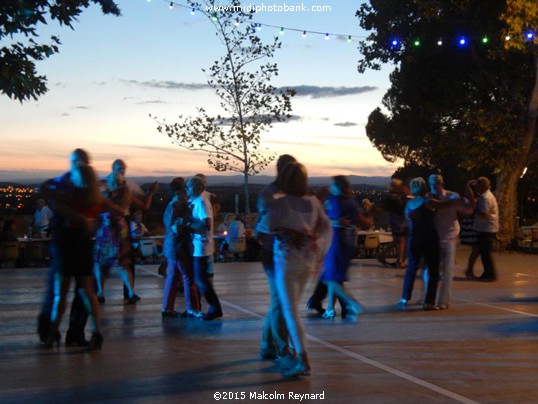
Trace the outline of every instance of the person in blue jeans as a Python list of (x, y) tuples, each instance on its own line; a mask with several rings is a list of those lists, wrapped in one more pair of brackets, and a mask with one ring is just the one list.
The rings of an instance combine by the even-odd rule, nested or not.
[(201, 179), (195, 176), (189, 179), (186, 186), (186, 191), (191, 209), (191, 218), (186, 220), (179, 218), (177, 223), (181, 226), (184, 226), (191, 231), (193, 247), (193, 265), (195, 281), (199, 292), (205, 299), (209, 305), (208, 311), (203, 315), (202, 319), (208, 321), (214, 320), (223, 316), (222, 308), (218, 297), (214, 289), (210, 272), (214, 250), (213, 231), (213, 211), (210, 203), (208, 199), (203, 197), (204, 185)]
[(289, 335), (279, 299), (275, 283), (273, 248), (274, 239), (270, 233), (268, 221), (268, 212), (274, 199), (275, 194), (279, 193), (279, 178), (285, 166), (290, 163), (297, 161), (294, 157), (285, 153), (279, 157), (277, 161), (277, 176), (275, 180), (260, 191), (257, 202), (258, 216), (258, 221), (255, 230), (256, 236), (261, 245), (261, 262), (266, 275), (269, 288), (270, 298), (270, 304), (265, 316), (260, 347), (260, 357), (263, 359), (278, 359), (284, 361), (293, 357), (290, 346)]

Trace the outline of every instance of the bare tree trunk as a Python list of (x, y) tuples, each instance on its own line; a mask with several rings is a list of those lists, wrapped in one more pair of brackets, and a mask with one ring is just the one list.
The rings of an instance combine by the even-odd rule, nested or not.
[(517, 210), (517, 190), (519, 175), (517, 170), (514, 169), (509, 171), (507, 170), (497, 176), (496, 196), (499, 207), (499, 237), (506, 237), (510, 240), (513, 240), (515, 236), (516, 216)]
[(520, 153), (517, 155), (509, 169), (505, 169), (497, 178), (497, 199), (499, 204), (500, 216), (500, 228), (499, 232), (501, 236), (507, 237), (511, 240), (514, 240), (516, 223), (517, 209), (518, 181), (525, 168), (532, 163), (536, 151), (531, 150), (536, 134), (538, 115), (538, 66), (536, 54), (534, 58), (535, 78), (535, 83), (529, 99), (529, 103), (527, 111), (527, 116), (525, 121), (524, 134), (520, 142)]
[(245, 214), (248, 215), (250, 214), (249, 192), (249, 177), (248, 172), (244, 171), (244, 188), (245, 208)]

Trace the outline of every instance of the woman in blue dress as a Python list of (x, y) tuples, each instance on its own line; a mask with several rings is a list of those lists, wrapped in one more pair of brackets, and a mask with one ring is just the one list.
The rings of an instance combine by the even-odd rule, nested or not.
[(340, 175), (334, 177), (330, 189), (331, 195), (325, 202), (325, 208), (332, 224), (333, 233), (331, 245), (324, 261), (324, 269), (320, 279), (328, 288), (328, 305), (322, 317), (330, 319), (335, 318), (334, 305), (336, 297), (345, 304), (346, 318), (355, 320), (360, 311), (360, 304), (343, 289), (343, 282), (347, 280), (347, 271), (354, 252), (357, 234), (356, 229), (358, 222), (358, 206), (353, 197), (351, 185), (346, 176)]

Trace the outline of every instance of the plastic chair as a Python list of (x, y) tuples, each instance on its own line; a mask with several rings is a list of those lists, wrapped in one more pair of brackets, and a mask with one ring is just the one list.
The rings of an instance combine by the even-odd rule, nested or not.
[(140, 252), (142, 256), (142, 259), (144, 263), (150, 262), (154, 264), (158, 263), (158, 257), (156, 241), (154, 240), (140, 240)]
[(531, 246), (533, 247), (536, 245), (538, 245), (538, 229), (531, 229)]
[(235, 262), (235, 257), (239, 256), (241, 258), (243, 257), (246, 250), (246, 238), (244, 237), (239, 237), (237, 238), (232, 238), (229, 240), (228, 249), (227, 253), (231, 254)]
[(6, 241), (0, 243), (0, 262), (3, 267), (7, 267), (10, 262), (13, 262), (14, 266), (19, 257), (19, 241)]
[(36, 243), (32, 242), (27, 245), (26, 252), (25, 260), (30, 267), (33, 263), (37, 266), (43, 266), (45, 262), (45, 247), (43, 243)]
[(368, 258), (375, 257), (378, 251), (380, 245), (379, 236), (378, 234), (366, 234), (363, 243), (360, 247), (360, 253), (364, 253), (364, 256)]

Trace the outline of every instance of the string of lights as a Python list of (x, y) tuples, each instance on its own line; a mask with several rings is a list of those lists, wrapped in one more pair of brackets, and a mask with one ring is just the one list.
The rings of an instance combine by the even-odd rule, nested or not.
[[(329, 32), (316, 31), (293, 27), (278, 26), (254, 21), (250, 23), (255, 26), (257, 31), (261, 31), (263, 27), (272, 28), (278, 30), (279, 35), (283, 35), (288, 31), (300, 33), (304, 39), (309, 34), (322, 36), (326, 40), (334, 38), (346, 39), (348, 43), (354, 42), (368, 38), (365, 36), (333, 33)], [(462, 35), (449, 40), (442, 38), (434, 40), (437, 46), (442, 46), (448, 43), (456, 44), (461, 47), (465, 47), (474, 42), (472, 37)], [(399, 37), (394, 37), (389, 40), (389, 45), (392, 49), (396, 50), (405, 45), (409, 45), (418, 47), (425, 43), (424, 39), (417, 38), (409, 43), (405, 43)], [(159, 0), (168, 4), (170, 9), (179, 8), (188, 9), (191, 15), (195, 15), (198, 12), (202, 12), (202, 10), (174, 1), (166, 0)], [(536, 31), (529, 29), (523, 33), (523, 38), (528, 44), (537, 42)], [(478, 38), (474, 38), (475, 41), (483, 45), (487, 45), (491, 42), (488, 36), (484, 35)], [(215, 12), (211, 14), (214, 20), (218, 19), (218, 14)], [(504, 38), (505, 41), (509, 41), (512, 39), (508, 34)], [(147, 0), (148, 3), (153, 0)]]
[[(322, 36), (325, 40), (329, 40), (333, 38), (341, 38), (345, 39), (350, 43), (362, 39), (366, 39), (366, 36), (355, 35), (316, 31), (305, 29), (301, 29), (293, 27), (279, 26), (253, 21), (250, 23), (253, 24), (257, 31), (261, 31), (263, 27), (277, 29), (280, 36), (287, 32), (295, 32), (300, 33), (303, 38), (306, 38), (309, 34)], [(172, 11), (176, 7), (189, 10), (190, 14), (194, 15), (198, 12), (202, 12), (202, 10), (183, 4), (174, 1), (166, 0), (159, 0), (167, 4)], [(212, 13), (212, 18), (216, 20), (218, 16), (216, 12)], [(153, 0), (147, 0), (148, 3)]]

